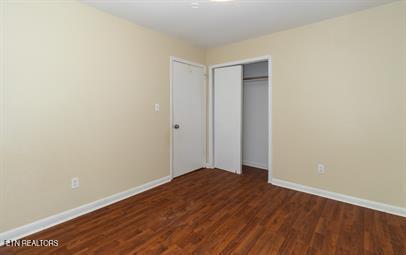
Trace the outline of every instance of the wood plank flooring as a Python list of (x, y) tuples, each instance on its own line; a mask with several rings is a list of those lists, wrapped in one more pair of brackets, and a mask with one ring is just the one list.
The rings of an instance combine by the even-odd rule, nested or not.
[(245, 167), (242, 175), (236, 175), (225, 171), (204, 169), (176, 178), (171, 182), (75, 219), (30, 236), (25, 239), (59, 239), (59, 247), (0, 247), (0, 254), (231, 254), (386, 254), (406, 254), (406, 218), (392, 215), (324, 198), (270, 185), (266, 181), (267, 171)]

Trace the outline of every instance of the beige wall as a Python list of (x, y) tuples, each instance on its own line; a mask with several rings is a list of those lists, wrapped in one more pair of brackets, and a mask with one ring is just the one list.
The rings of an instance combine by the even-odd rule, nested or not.
[[(59, 2), (54, 4), (50, 1), (5, 4), (2, 0), (2, 49), (1, 53), (2, 71), (2, 105), (1, 124), (2, 144), (0, 182), (0, 232), (10, 229), (145, 183), (169, 175), (169, 59), (171, 55), (198, 62), (204, 62), (204, 50), (104, 13), (76, 2)], [(70, 178), (75, 176), (80, 177), (80, 188), (72, 191), (70, 187)], [(154, 112), (154, 103), (161, 103), (160, 113)]]
[[(210, 65), (265, 55), (272, 55), (273, 67), (273, 177), (301, 184), (401, 207), (406, 207), (405, 127), (406, 117), (405, 103), (406, 99), (405, 80), (405, 2), (388, 5), (274, 34), (208, 50), (206, 56), (206, 63)], [(325, 163), (327, 171), (325, 175), (318, 175), (316, 168), (318, 162)]]

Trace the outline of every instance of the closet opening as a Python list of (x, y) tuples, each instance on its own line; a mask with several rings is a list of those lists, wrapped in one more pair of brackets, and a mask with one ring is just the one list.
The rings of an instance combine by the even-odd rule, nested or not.
[(209, 66), (208, 135), (208, 162), (207, 167), (220, 169), (239, 174), (246, 174), (251, 171), (255, 171), (270, 183), (272, 179), (272, 90), (272, 64), (270, 56), (256, 58)]
[(262, 61), (258, 62), (252, 63), (242, 65), (243, 72), (242, 93), (242, 162), (241, 173), (250, 175), (253, 174), (262, 178), (267, 179), (268, 161), (268, 87), (268, 61)]

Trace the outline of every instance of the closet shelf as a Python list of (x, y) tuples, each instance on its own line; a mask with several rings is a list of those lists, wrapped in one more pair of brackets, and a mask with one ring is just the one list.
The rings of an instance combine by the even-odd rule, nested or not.
[(258, 76), (256, 77), (247, 77), (243, 78), (244, 81), (249, 80), (253, 80), (264, 79), (268, 79), (268, 76)]

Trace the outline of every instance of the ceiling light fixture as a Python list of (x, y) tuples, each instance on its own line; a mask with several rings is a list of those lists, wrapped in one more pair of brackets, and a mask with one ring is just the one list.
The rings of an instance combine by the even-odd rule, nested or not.
[(191, 5), (192, 8), (199, 8), (199, 3), (197, 2), (192, 2)]

